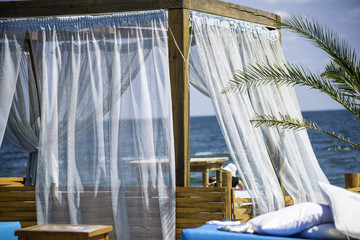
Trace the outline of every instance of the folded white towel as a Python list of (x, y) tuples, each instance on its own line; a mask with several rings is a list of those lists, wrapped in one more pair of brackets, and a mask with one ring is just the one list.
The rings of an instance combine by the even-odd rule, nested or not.
[(224, 221), (212, 220), (205, 223), (207, 224), (211, 224), (223, 226), (232, 226), (239, 225), (243, 224), (239, 221)]
[(244, 224), (232, 226), (220, 226), (216, 229), (223, 231), (233, 232), (238, 233), (250, 233), (250, 234), (254, 233), (254, 229), (252, 227), (249, 223), (244, 223)]

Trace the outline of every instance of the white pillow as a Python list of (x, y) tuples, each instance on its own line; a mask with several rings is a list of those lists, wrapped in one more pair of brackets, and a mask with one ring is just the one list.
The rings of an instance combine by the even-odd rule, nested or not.
[(252, 219), (248, 222), (255, 232), (262, 234), (274, 235), (283, 236), (289, 236), (298, 233), (315, 225), (333, 222), (332, 215), (329, 206), (311, 202), (307, 202), (290, 206), (276, 211), (261, 215)]
[(328, 184), (319, 182), (319, 184), (325, 199), (327, 200), (330, 206), (332, 211), (336, 229), (340, 231), (344, 234), (360, 240), (360, 194), (354, 193), (344, 189)]
[(301, 232), (297, 234), (296, 233), (296, 237), (313, 239), (330, 240), (338, 240), (347, 239), (346, 235), (343, 234), (334, 227), (336, 226), (332, 223), (325, 223), (327, 224), (322, 224), (315, 226), (312, 227)]

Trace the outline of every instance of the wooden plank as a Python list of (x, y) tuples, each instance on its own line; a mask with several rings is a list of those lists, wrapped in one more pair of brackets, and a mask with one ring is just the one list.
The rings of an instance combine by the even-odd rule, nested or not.
[(182, 54), (186, 59), (189, 53), (189, 44), (190, 39), (189, 32), (189, 11), (185, 9), (170, 9), (168, 13), (168, 22), (170, 30), (168, 35), (169, 39), (169, 62), (172, 100), (173, 118), (174, 138), (175, 156), (176, 178), (176, 186), (180, 186), (185, 187), (190, 186), (190, 122), (189, 105), (190, 101), (189, 94), (189, 66), (184, 61)]
[(24, 178), (22, 177), (0, 177), (0, 183), (16, 182), (24, 182)]
[(39, 16), (80, 15), (110, 13), (131, 11), (152, 10), (161, 9), (178, 8), (182, 7), (183, 1), (153, 0), (82, 0), (60, 1), (39, 0), (35, 1), (27, 1), (5, 2), (0, 2), (0, 18), (21, 17)]
[[(203, 224), (208, 220), (200, 219), (193, 219), (185, 218), (187, 219), (183, 218), (177, 218), (176, 220), (176, 224), (181, 223), (188, 223), (186, 224), (194, 223)], [(213, 219), (216, 220), (220, 220), (218, 219)], [(212, 219), (207, 219), (210, 220)]]
[(0, 200), (1, 202), (14, 201), (34, 201), (35, 199), (35, 192), (0, 192)]
[(234, 202), (235, 204), (240, 203), (238, 204), (243, 203), (252, 203), (252, 199), (250, 198), (234, 198)]
[(249, 221), (252, 217), (252, 215), (246, 214), (242, 214), (240, 215), (236, 215), (234, 220), (238, 221), (245, 222)]
[(241, 207), (236, 207), (234, 211), (234, 212), (236, 215), (249, 214), (251, 215), (252, 213), (252, 206), (243, 206)]
[(194, 214), (186, 213), (178, 213), (176, 214), (177, 218), (178, 219), (182, 218), (203, 219), (209, 220), (214, 219), (222, 219), (224, 216), (224, 214), (220, 213), (192, 213)]
[(222, 198), (217, 197), (211, 198), (213, 197), (205, 198), (207, 197), (203, 198), (195, 198), (191, 197), (193, 198), (178, 198), (177, 197), (176, 202), (182, 203), (181, 202), (183, 203), (188, 202), (192, 203), (191, 202), (195, 203), (196, 202), (200, 203), (205, 202), (217, 202), (222, 201)]
[(216, 187), (207, 188), (201, 187), (177, 187), (176, 190), (176, 194), (181, 193), (187, 193), (191, 192), (192, 193), (209, 192), (221, 192), (225, 191), (224, 188)]
[(230, 18), (256, 23), (272, 27), (276, 25), (275, 21), (281, 18), (276, 14), (260, 10), (243, 6), (237, 4), (215, 0), (191, 0), (191, 10), (194, 10), (207, 13), (218, 15)]
[[(1, 215), (0, 213), (0, 218), (5, 218), (10, 217), (8, 218), (16, 217), (23, 220), (33, 220), (34, 217), (36, 221), (36, 212), (6, 212), (6, 216), (4, 216), (3, 212), (0, 211)], [(28, 219), (29, 218), (31, 219)]]
[(0, 222), (17, 221), (27, 220), (28, 221), (36, 221), (36, 214), (32, 215), (34, 216), (0, 216)]
[(222, 16), (261, 24), (271, 26), (275, 25), (274, 20), (281, 20), (278, 15), (264, 11), (251, 8), (231, 3), (214, 0), (134, 0), (82, 0), (60, 1), (39, 0), (37, 1), (22, 1), (0, 2), (0, 18), (23, 17), (70, 15), (81, 15), (107, 13), (148, 10), (165, 9), (178, 9), (182, 8), (190, 10), (194, 10)]
[(24, 192), (28, 191), (29, 192), (35, 192), (35, 187), (30, 186), (26, 187), (22, 186), (1, 186), (0, 188), (0, 192), (7, 192), (16, 191), (20, 192), (18, 191)]
[(188, 228), (194, 228), (199, 227), (205, 224), (204, 223), (204, 222), (193, 223), (189, 223), (185, 222), (185, 223), (180, 222), (176, 222), (176, 225), (179, 230), (181, 229)]
[(26, 207), (28, 208), (20, 207), (1, 207), (0, 214), (1, 215), (5, 214), (6, 216), (6, 212), (36, 212), (36, 206), (32, 206), (34, 207)]
[(20, 221), (20, 223), (22, 228), (27, 227), (33, 226), (37, 225), (37, 221)]
[(176, 209), (176, 213), (196, 213), (213, 212), (221, 212), (222, 210), (222, 208), (215, 208), (211, 207), (211, 208), (204, 207), (198, 208), (200, 207), (184, 207)]
[(36, 207), (35, 198), (34, 201), (29, 201), (23, 202), (25, 201), (6, 202), (0, 202), (0, 210), (3, 210), (3, 208), (7, 208), (24, 209), (31, 209), (35, 207)]
[(196, 203), (178, 203), (177, 201), (176, 206), (177, 207), (181, 208), (183, 207), (187, 208), (192, 207), (197, 207), (212, 208), (217, 209), (221, 209), (225, 208), (225, 204), (221, 202), (214, 202)]
[(205, 198), (209, 197), (209, 198), (221, 200), (223, 196), (224, 193), (220, 192), (201, 192), (195, 193), (197, 192), (191, 192), (187, 193), (183, 192), (184, 193), (177, 193), (176, 196), (178, 198), (190, 197), (195, 198)]
[(0, 180), (0, 186), (3, 187), (19, 187), (24, 186), (24, 182), (25, 182), (24, 178), (20, 177), (1, 177)]

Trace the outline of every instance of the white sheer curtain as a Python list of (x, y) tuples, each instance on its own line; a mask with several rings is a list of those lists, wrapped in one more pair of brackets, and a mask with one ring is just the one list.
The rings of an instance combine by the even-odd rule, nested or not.
[(20, 69), (20, 65), (22, 53), (22, 49), (26, 28), (24, 21), (19, 21), (13, 20), (9, 21), (3, 20), (5, 21), (0, 21), (0, 146), (1, 146), (11, 106), (17, 83), (17, 81)]
[[(278, 179), (285, 185), (286, 189), (296, 202), (314, 200), (321, 200), (316, 181), (327, 181), (316, 160), (306, 132), (284, 131), (280, 129), (254, 128), (248, 121), (257, 114), (269, 114), (288, 113), (294, 116), (301, 115), (293, 89), (289, 87), (262, 86), (247, 92), (224, 94), (222, 92), (229, 80), (233, 78), (233, 72), (243, 69), (246, 65), (256, 63), (284, 63), (277, 31), (270, 31), (263, 26), (191, 11), (191, 23), (194, 34), (190, 56), (191, 67), (190, 72), (191, 83), (199, 90), (212, 99), (217, 118), (233, 160), (252, 195), (255, 199), (261, 213), (269, 212), (284, 206), (283, 198)], [(306, 169), (311, 166), (312, 170)]]
[(162, 239), (173, 239), (175, 235), (175, 197), (174, 158), (167, 36), (167, 14), (163, 10), (153, 12), (128, 13), (105, 16), (68, 17), (28, 20), (31, 43), (35, 59), (36, 75), (40, 81), (41, 128), (39, 138), (39, 152), (36, 190), (38, 223), (109, 224), (114, 226), (112, 237), (119, 239), (137, 239), (150, 236)]
[(20, 67), (20, 71), (18, 80), (6, 128), (5, 137), (9, 143), (18, 149), (29, 154), (29, 156), (26, 171), (26, 181), (25, 185), (30, 185), (34, 186), (36, 177), (36, 166), (39, 140), (40, 122), (40, 115), (39, 94), (38, 87), (39, 83), (35, 81), (29, 51), (29, 46), (27, 42), (24, 42), (24, 45)]
[[(269, 152), (277, 172), (286, 190), (292, 197), (296, 203), (306, 201), (323, 202), (323, 198), (318, 183), (319, 181), (328, 183), (327, 179), (320, 167), (314, 153), (308, 136), (306, 130), (298, 131), (288, 131), (281, 128), (270, 128), (263, 126), (262, 128)], [(294, 89), (288, 86), (274, 87), (276, 86), (265, 86), (249, 92), (250, 94), (255, 111), (259, 114), (271, 114), (279, 117), (279, 113), (288, 114), (293, 117), (301, 119), (302, 117)], [(270, 42), (263, 38), (259, 38), (256, 49), (263, 49), (263, 53), (268, 53), (266, 58), (269, 63), (284, 64), (285, 62), (280, 43), (278, 41), (274, 42)]]

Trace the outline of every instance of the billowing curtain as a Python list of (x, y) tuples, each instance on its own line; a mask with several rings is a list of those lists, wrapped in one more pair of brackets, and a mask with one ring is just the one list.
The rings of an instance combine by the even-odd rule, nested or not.
[(264, 213), (275, 210), (284, 206), (283, 197), (279, 184), (279, 180), (296, 202), (321, 200), (320, 191), (317, 185), (317, 181), (328, 182), (319, 166), (314, 154), (306, 132), (285, 131), (281, 129), (255, 128), (251, 125), (249, 120), (259, 114), (289, 114), (293, 116), (301, 116), (294, 91), (291, 87), (262, 86), (245, 92), (225, 94), (221, 92), (237, 70), (243, 70), (246, 65), (257, 63), (283, 64), (284, 60), (277, 31), (268, 30), (263, 26), (191, 11), (191, 25), (194, 33), (190, 56), (190, 76), (192, 84), (212, 100), (217, 117), (220, 126), (232, 158), (253, 198), (254, 198), (260, 213)]
[(124, 239), (140, 239), (144, 237), (152, 237), (162, 239), (173, 239), (175, 235), (175, 197), (174, 158), (167, 36), (167, 15), (165, 11), (130, 13), (100, 16), (69, 17), (28, 20), (29, 30), (35, 65), (35, 73), (40, 82), (39, 86), (41, 113), (36, 189), (37, 211), (38, 223), (109, 224), (115, 226), (111, 238)]
[(19, 75), (21, 58), (22, 54), (22, 50), (26, 28), (24, 21), (18, 21), (14, 20), (8, 21), (0, 21), (0, 146), (1, 146), (11, 106), (17, 83), (17, 80)]
[(10, 111), (6, 128), (5, 137), (9, 143), (21, 151), (29, 154), (26, 170), (26, 180), (25, 185), (30, 185), (34, 186), (36, 177), (36, 164), (39, 140), (40, 122), (39, 87), (38, 89), (39, 84), (34, 77), (33, 72), (33, 64), (31, 64), (31, 59), (27, 40), (24, 44), (20, 66), (20, 70), (16, 88)]

